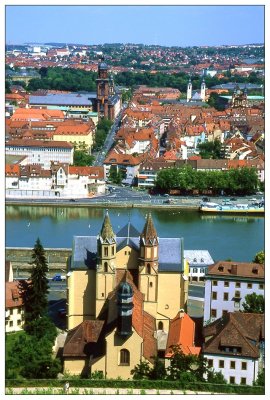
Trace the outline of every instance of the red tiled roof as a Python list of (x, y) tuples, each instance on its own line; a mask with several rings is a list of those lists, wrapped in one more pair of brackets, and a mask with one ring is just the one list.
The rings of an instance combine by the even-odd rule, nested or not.
[(185, 313), (180, 311), (173, 320), (170, 321), (166, 352), (165, 355), (167, 357), (171, 357), (173, 353), (170, 347), (177, 344), (185, 355), (199, 355), (202, 348), (194, 346), (195, 330), (195, 324), (191, 318)]
[(65, 141), (42, 141), (30, 139), (29, 140), (23, 139), (24, 140), (18, 139), (16, 140), (11, 140), (6, 143), (6, 147), (10, 146), (21, 147), (39, 147), (58, 148), (73, 148), (73, 146), (69, 143)]
[(5, 307), (8, 308), (12, 308), (19, 307), (23, 305), (23, 300), (21, 291), (20, 286), (20, 282), (16, 281), (12, 282), (6, 282), (5, 285)]

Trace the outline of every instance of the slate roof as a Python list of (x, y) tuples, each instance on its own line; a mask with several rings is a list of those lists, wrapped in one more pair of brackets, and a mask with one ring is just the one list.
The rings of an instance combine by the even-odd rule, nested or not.
[(211, 256), (207, 250), (184, 250), (184, 256), (187, 261), (188, 261), (190, 266), (208, 266), (214, 264), (214, 261)]
[(91, 106), (93, 101), (96, 97), (96, 92), (91, 92), (87, 93), (76, 93), (54, 94), (50, 93), (46, 95), (42, 96), (38, 96), (30, 95), (29, 98), (29, 104), (32, 105), (37, 104), (52, 105), (83, 106)]
[[(96, 269), (97, 257), (97, 236), (75, 236), (73, 240), (73, 251), (71, 261), (71, 269), (81, 270), (92, 269)], [(175, 272), (177, 271), (182, 272), (184, 267), (182, 263), (183, 239), (181, 238), (159, 238), (159, 250), (158, 254), (159, 262), (159, 272)], [(130, 237), (127, 243), (127, 237), (116, 237), (117, 246), (117, 250), (119, 250), (128, 244), (133, 248), (139, 249), (139, 236), (135, 237)]]

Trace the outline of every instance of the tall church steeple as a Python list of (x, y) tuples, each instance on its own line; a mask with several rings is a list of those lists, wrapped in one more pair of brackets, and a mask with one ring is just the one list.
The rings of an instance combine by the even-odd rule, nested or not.
[(110, 244), (113, 242), (115, 242), (115, 234), (113, 231), (113, 229), (110, 220), (108, 210), (106, 210), (106, 212), (102, 227), (100, 234), (102, 241), (107, 243)]
[(109, 216), (108, 209), (106, 212), (100, 234), (97, 238), (97, 253), (98, 257), (97, 260), (96, 283), (96, 317), (98, 316), (102, 308), (107, 297), (109, 292), (113, 290), (113, 286), (115, 271), (116, 245), (116, 237), (112, 227), (111, 222)]
[(149, 213), (143, 230), (140, 236), (140, 243), (139, 266), (139, 288), (141, 292), (145, 294), (145, 303), (149, 302), (149, 307), (152, 308), (156, 303), (157, 299), (158, 281), (158, 253), (159, 241), (155, 227), (152, 218), (151, 214)]
[(97, 89), (97, 110), (99, 117), (104, 118), (108, 118), (109, 114), (108, 107), (109, 87), (108, 68), (107, 64), (104, 62), (104, 58), (102, 58), (102, 59), (98, 66), (98, 77), (96, 81)]
[(204, 101), (205, 101), (206, 93), (206, 87), (204, 77), (201, 84), (201, 100)]
[(189, 77), (189, 81), (187, 87), (187, 101), (190, 101), (192, 97), (192, 86), (191, 77)]

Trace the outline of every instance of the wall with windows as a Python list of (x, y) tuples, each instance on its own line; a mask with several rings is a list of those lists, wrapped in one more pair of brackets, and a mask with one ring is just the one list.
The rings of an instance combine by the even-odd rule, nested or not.
[(142, 357), (143, 340), (137, 333), (134, 328), (131, 336), (126, 337), (122, 337), (116, 333), (116, 328), (106, 337), (107, 346), (106, 363), (106, 377), (115, 379), (120, 376), (123, 379), (131, 379), (130, 371), (138, 364), (139, 364), (141, 359), (144, 360), (144, 357)]
[(235, 384), (252, 385), (253, 381), (257, 379), (258, 371), (258, 360), (254, 359), (239, 357), (234, 356), (230, 355), (227, 356), (222, 354), (218, 355), (204, 354), (208, 361), (208, 366), (216, 372), (221, 372), (224, 377), (228, 383)]
[(11, 307), (13, 308), (6, 309), (5, 328), (6, 333), (14, 332), (19, 331), (23, 329), (24, 317), (24, 308), (22, 307)]
[(253, 281), (242, 278), (243, 279), (230, 280), (225, 277), (221, 279), (218, 277), (216, 278), (206, 279), (205, 284), (205, 292), (204, 315), (204, 322), (212, 321), (221, 317), (226, 312), (231, 312), (243, 310), (242, 304), (245, 300), (245, 296), (254, 292), (258, 295), (264, 295), (264, 281), (262, 280)]

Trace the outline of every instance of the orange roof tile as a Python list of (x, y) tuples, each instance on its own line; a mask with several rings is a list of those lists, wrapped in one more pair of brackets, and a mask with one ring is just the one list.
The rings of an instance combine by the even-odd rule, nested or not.
[(171, 357), (173, 353), (170, 347), (174, 345), (178, 345), (185, 355), (189, 355), (191, 354), (195, 355), (199, 355), (201, 348), (194, 346), (195, 330), (195, 324), (193, 320), (186, 313), (179, 311), (179, 312), (174, 319), (170, 321), (169, 332), (168, 336), (166, 352), (165, 353), (165, 357)]

